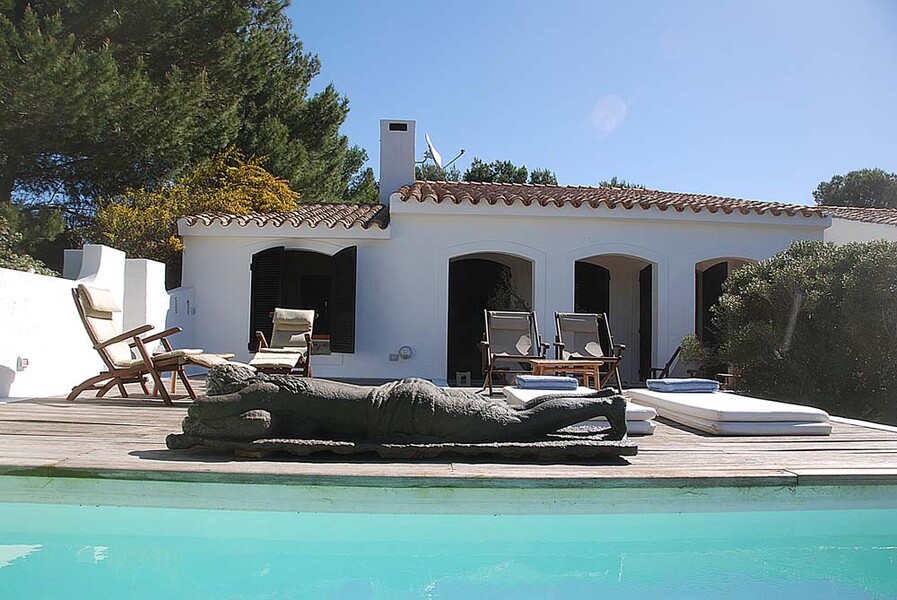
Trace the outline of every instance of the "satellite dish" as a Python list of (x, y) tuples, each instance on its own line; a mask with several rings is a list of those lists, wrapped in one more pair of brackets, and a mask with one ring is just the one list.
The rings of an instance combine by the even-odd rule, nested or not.
[(428, 133), (425, 133), (425, 138), (427, 145), (428, 149), (425, 155), (425, 159), (428, 158), (432, 159), (439, 169), (443, 168), (442, 158), (440, 154), (436, 149), (433, 144)]

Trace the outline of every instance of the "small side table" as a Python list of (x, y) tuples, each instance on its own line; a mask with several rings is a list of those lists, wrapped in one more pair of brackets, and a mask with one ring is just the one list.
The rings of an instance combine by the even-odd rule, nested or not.
[(599, 378), (599, 368), (604, 362), (596, 360), (562, 360), (540, 359), (529, 359), (533, 375), (574, 375), (582, 378), (584, 386), (597, 389)]

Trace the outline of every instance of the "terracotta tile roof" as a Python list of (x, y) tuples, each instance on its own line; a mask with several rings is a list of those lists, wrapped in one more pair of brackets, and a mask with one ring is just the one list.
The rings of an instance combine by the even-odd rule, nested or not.
[(366, 230), (374, 226), (385, 230), (389, 223), (389, 211), (387, 206), (379, 204), (312, 203), (300, 205), (296, 211), (273, 213), (254, 213), (241, 215), (219, 212), (211, 212), (188, 216), (183, 219), (189, 227), (198, 224), (207, 226), (217, 223), (225, 226), (235, 223), (241, 227), (245, 227), (250, 224), (261, 226), (272, 224), (276, 227), (313, 227), (323, 226), (333, 230), (338, 224), (348, 229), (357, 225)]
[(838, 218), (869, 223), (889, 225), (897, 225), (897, 208), (868, 208), (852, 207), (830, 206), (822, 206), (817, 209)]
[(630, 188), (559, 186), (528, 184), (417, 181), (410, 185), (402, 186), (398, 191), (402, 201), (431, 202), (435, 203), (509, 205), (519, 204), (524, 205), (589, 207), (594, 208), (651, 209), (700, 212), (705, 210), (711, 213), (765, 214), (824, 218), (815, 207), (755, 201), (715, 196)]

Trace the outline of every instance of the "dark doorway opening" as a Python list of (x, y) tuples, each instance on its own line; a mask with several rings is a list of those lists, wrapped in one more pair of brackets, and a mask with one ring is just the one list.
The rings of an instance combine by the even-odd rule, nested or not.
[(503, 277), (508, 277), (510, 270), (508, 266), (492, 260), (477, 258), (454, 259), (449, 263), (448, 306), (447, 378), (450, 383), (454, 383), (456, 373), (470, 372), (472, 381), (482, 382), (482, 356), (479, 343), (483, 338), (485, 328), (484, 313), (489, 301), (495, 294), (499, 283)]
[(640, 381), (644, 381), (649, 378), (652, 360), (653, 318), (653, 268), (651, 264), (640, 270), (639, 275), (639, 368), (638, 373)]
[(251, 351), (257, 350), (256, 331), (262, 331), (269, 340), (273, 329), (272, 316), (274, 308), (311, 309), (315, 311), (314, 338), (329, 339), (331, 352), (354, 353), (357, 246), (344, 249), (332, 256), (305, 250), (292, 250), (281, 247), (270, 248), (254, 255), (251, 266), (251, 289), (249, 347)]
[(602, 266), (578, 260), (575, 264), (574, 299), (574, 312), (586, 313), (609, 314), (610, 300), (610, 270)]
[(713, 314), (712, 309), (719, 300), (723, 293), (723, 285), (729, 275), (729, 263), (724, 261), (716, 264), (696, 273), (696, 319), (695, 330), (700, 340), (704, 345), (714, 348), (719, 344), (719, 333), (713, 322)]

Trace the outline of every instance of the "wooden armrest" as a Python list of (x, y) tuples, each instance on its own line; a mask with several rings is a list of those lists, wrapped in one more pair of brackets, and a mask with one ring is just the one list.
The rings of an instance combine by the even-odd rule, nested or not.
[(555, 359), (561, 359), (563, 356), (563, 351), (566, 345), (561, 341), (557, 340), (554, 342), (555, 352)]
[(263, 332), (261, 331), (256, 331), (255, 334), (258, 341), (258, 348), (268, 348), (268, 343)]
[(122, 333), (109, 339), (94, 345), (94, 348), (98, 350), (110, 345), (133, 338), (153, 329), (152, 325), (146, 324), (136, 328)]
[[(153, 342), (181, 332), (183, 328), (177, 327), (172, 327), (161, 332), (156, 333), (146, 337), (141, 338), (144, 343)], [(137, 345), (132, 343), (131, 346)]]
[(313, 353), (313, 342), (312, 337), (310, 333), (306, 333), (305, 335), (307, 346), (306, 361), (310, 363), (310, 358)]

